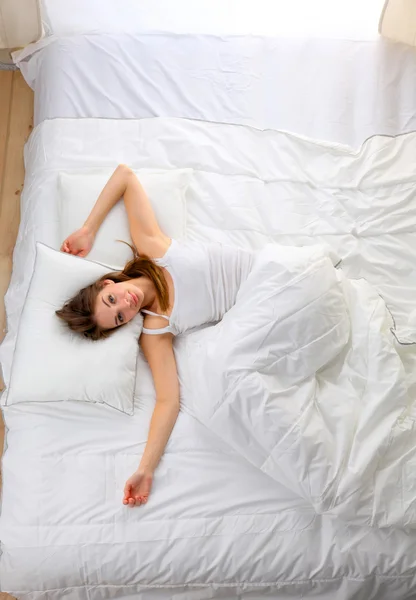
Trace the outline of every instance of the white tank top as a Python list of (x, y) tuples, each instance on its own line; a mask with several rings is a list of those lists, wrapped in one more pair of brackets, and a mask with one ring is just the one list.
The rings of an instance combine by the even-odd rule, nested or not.
[(253, 257), (251, 252), (216, 243), (185, 242), (180, 244), (173, 239), (171, 244), (163, 258), (153, 260), (156, 264), (167, 269), (173, 280), (175, 298), (173, 307), (170, 317), (143, 310), (143, 313), (165, 318), (170, 324), (160, 329), (151, 329), (143, 328), (143, 332), (152, 335), (169, 332), (175, 335), (181, 334), (190, 329), (206, 324), (220, 321), (225, 313), (235, 304), (237, 294), (241, 284), (247, 277), (251, 269)]

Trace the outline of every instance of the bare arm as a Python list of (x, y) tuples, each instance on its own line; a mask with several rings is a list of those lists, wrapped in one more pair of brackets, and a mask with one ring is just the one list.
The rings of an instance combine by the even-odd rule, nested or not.
[(160, 229), (150, 202), (145, 191), (133, 171), (127, 165), (119, 165), (110, 178), (100, 194), (94, 206), (83, 227), (64, 241), (61, 250), (82, 256), (86, 256), (90, 250), (96, 234), (107, 215), (116, 204), (123, 197), (128, 217), (131, 237), (139, 253), (147, 255), (154, 258), (163, 256), (170, 244), (170, 240)]
[(154, 472), (159, 463), (179, 413), (179, 384), (175, 358), (172, 343), (173, 335), (165, 334), (153, 336), (142, 334), (140, 342), (152, 372), (156, 393), (156, 403), (151, 420), (147, 444), (138, 469), (127, 482), (124, 491), (124, 504), (132, 505), (146, 503), (150, 490)]
[(179, 384), (176, 363), (172, 344), (173, 338), (171, 333), (153, 336), (144, 334), (141, 337), (141, 345), (152, 372), (156, 394), (156, 403), (151, 421), (147, 444), (140, 465), (140, 469), (154, 471), (157, 467), (177, 418), (180, 404), (179, 399)]

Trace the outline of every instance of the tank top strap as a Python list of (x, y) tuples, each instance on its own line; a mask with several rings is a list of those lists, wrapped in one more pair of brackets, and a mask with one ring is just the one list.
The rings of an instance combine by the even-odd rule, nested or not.
[(142, 333), (144, 333), (150, 335), (159, 335), (169, 333), (175, 334), (171, 325), (167, 325), (166, 327), (162, 328), (154, 329), (142, 328)]
[(144, 308), (141, 312), (145, 314), (147, 314), (151, 316), (160, 317), (165, 319), (168, 321), (170, 321), (170, 317), (166, 315), (159, 314), (145, 309)]
[[(142, 332), (149, 335), (158, 335), (168, 333), (173, 333), (173, 327), (169, 324), (163, 328), (151, 329), (143, 327)], [(170, 324), (170, 319), (169, 316), (160, 314), (144, 309), (141, 312), (148, 315), (163, 318), (167, 320)]]

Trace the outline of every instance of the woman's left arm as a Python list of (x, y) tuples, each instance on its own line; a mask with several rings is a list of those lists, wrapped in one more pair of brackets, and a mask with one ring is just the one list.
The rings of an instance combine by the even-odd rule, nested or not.
[(125, 485), (123, 503), (130, 506), (145, 504), (150, 493), (154, 472), (162, 456), (178, 415), (180, 403), (178, 376), (173, 348), (173, 337), (171, 333), (156, 335), (141, 334), (141, 345), (152, 372), (156, 393), (156, 403), (151, 420), (147, 444), (138, 469), (128, 480)]

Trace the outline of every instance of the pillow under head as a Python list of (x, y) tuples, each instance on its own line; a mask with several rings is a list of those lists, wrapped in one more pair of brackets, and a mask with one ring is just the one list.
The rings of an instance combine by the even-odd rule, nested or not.
[(56, 251), (38, 242), (34, 270), (20, 321), (5, 404), (10, 405), (25, 402), (52, 402), (70, 400), (104, 403), (128, 414), (132, 414), (138, 349), (138, 339), (141, 332), (143, 319), (140, 315), (105, 339), (97, 341), (92, 341), (72, 331), (56, 316), (55, 311), (82, 288), (92, 283), (110, 271), (109, 267), (87, 260)]

